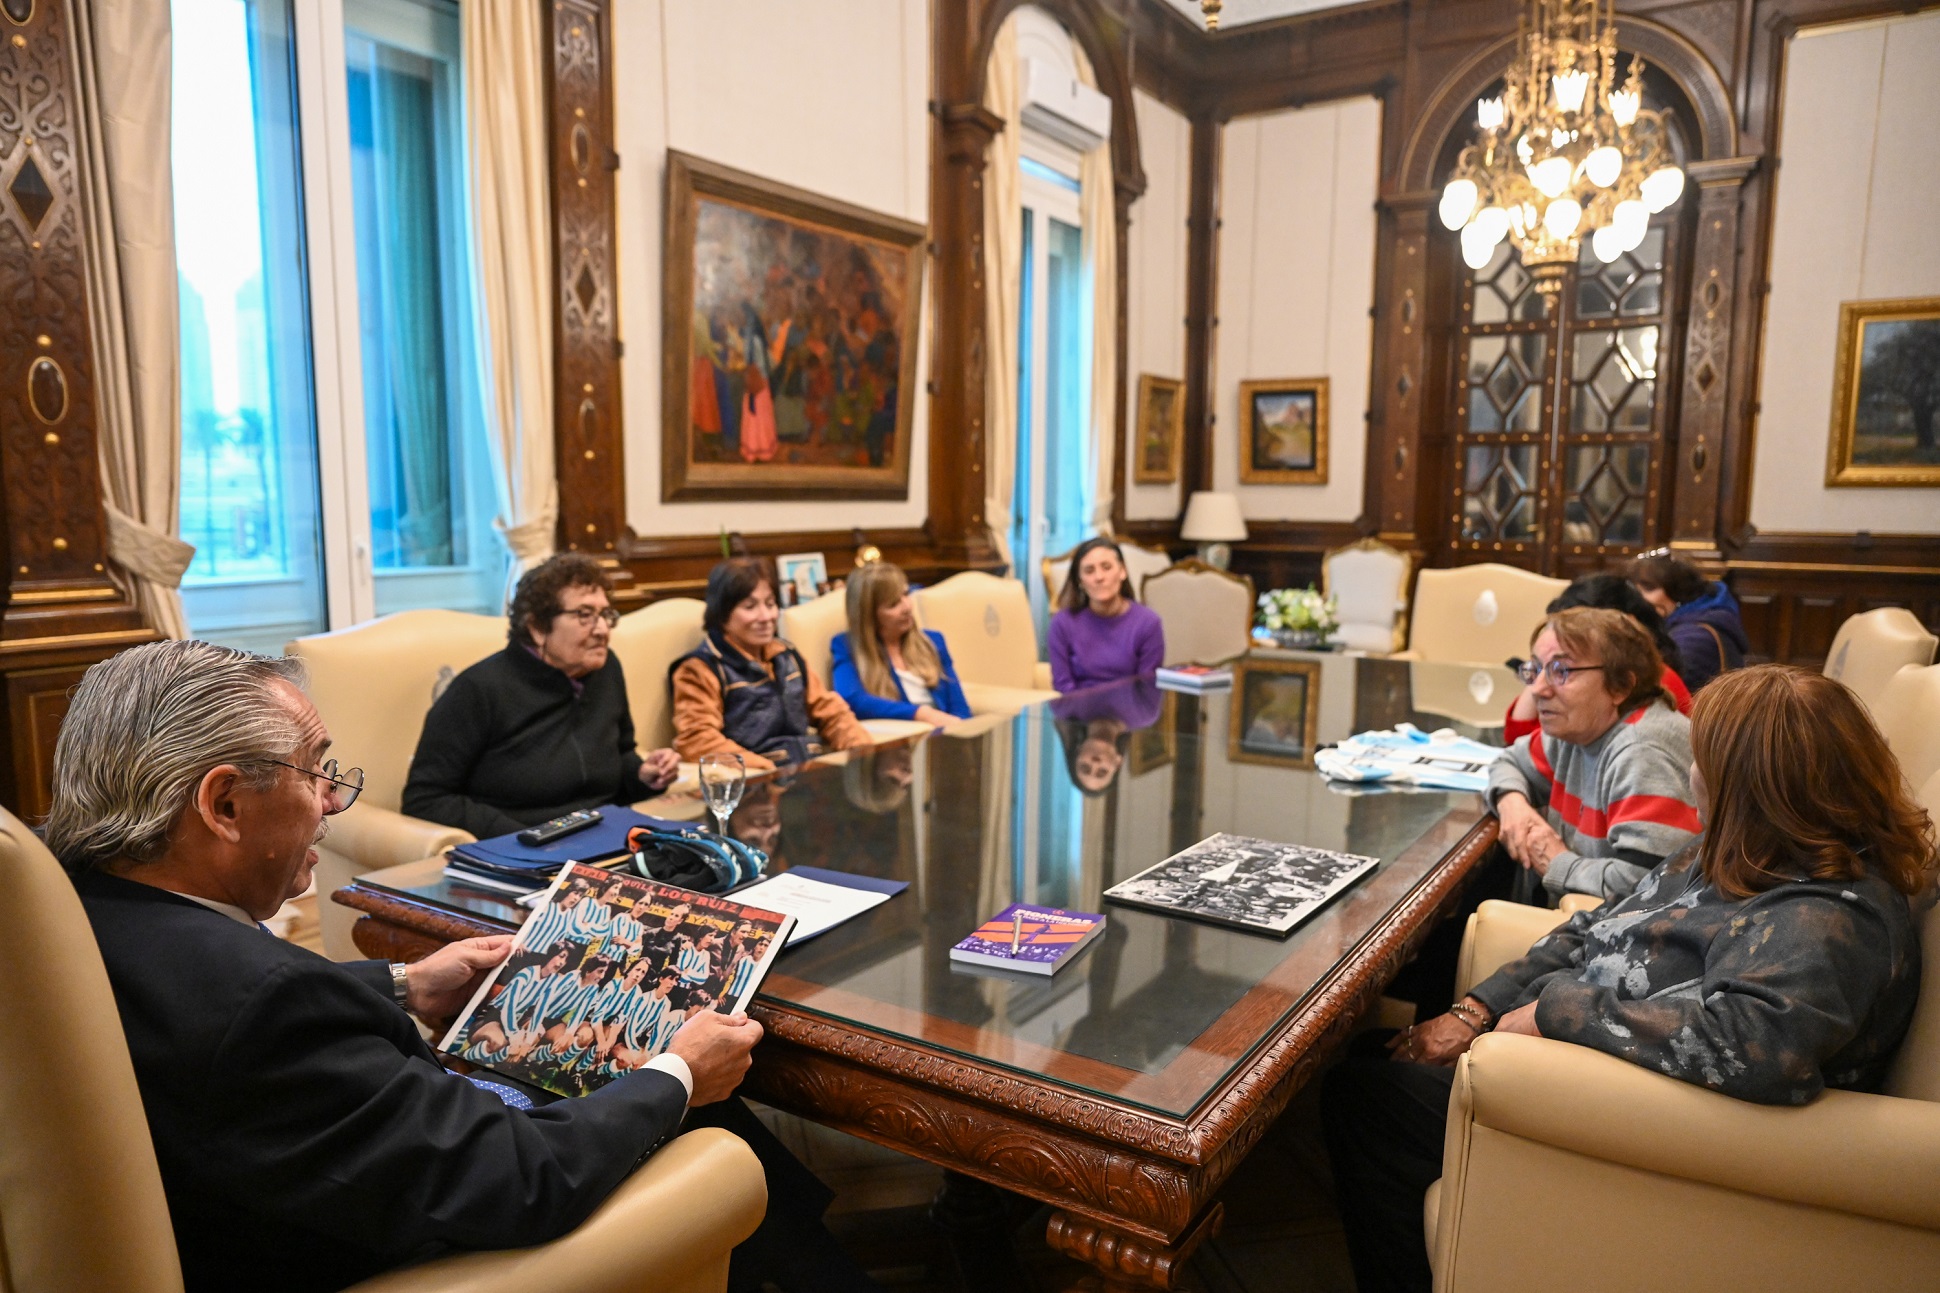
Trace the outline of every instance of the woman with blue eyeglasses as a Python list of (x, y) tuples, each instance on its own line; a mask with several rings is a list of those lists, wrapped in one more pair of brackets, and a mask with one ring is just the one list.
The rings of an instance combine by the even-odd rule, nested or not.
[(427, 715), (400, 804), (405, 814), (465, 830), (482, 839), (511, 833), (579, 809), (634, 802), (664, 788), (678, 773), (678, 757), (671, 748), (639, 753), (620, 661), (608, 649), (617, 614), (610, 606), (610, 583), (604, 568), (584, 554), (561, 554), (524, 574), (509, 609), (508, 646), (457, 675)]
[(1541, 728), (1518, 739), (1492, 767), (1486, 795), (1499, 820), (1501, 842), (1514, 860), (1539, 878), (1552, 903), (1566, 893), (1587, 893), (1602, 899), (1626, 897), (1657, 864), (1701, 832), (1690, 778), (1690, 721), (1677, 711), (1660, 681), (1663, 664), (1651, 635), (1639, 622), (1617, 610), (1579, 606), (1550, 615), (1535, 637), (1530, 660), (1521, 667)]

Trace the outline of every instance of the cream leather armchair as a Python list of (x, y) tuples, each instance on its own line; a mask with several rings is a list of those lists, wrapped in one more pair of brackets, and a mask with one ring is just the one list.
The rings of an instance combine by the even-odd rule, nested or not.
[[(1424, 1218), (1437, 1293), (1544, 1287), (1615, 1291), (1653, 1288), (1925, 1290), (1940, 1282), (1940, 915), (1929, 914), (1923, 932), (1923, 994), (1882, 1096), (1831, 1090), (1801, 1109), (1750, 1104), (1672, 1079), (1585, 1047), (1525, 1036), (1487, 1034), (1460, 1060), (1450, 1104), (1443, 1177), (1429, 1192)], [(1552, 927), (1558, 914), (1489, 901), (1474, 916), (1457, 971), (1464, 989)], [(1926, 792), (1940, 797), (1940, 774)]]
[(1842, 624), (1828, 654), (1824, 675), (1848, 686), (1879, 719), (1881, 712), (1877, 707), (1886, 686), (1904, 665), (1932, 665), (1939, 640), (1910, 611), (1900, 607), (1882, 607), (1850, 617)]
[(944, 634), (973, 713), (998, 712), (1015, 713), (1026, 705), (1053, 698), (1048, 665), (1039, 660), (1037, 638), (1027, 591), (1022, 583), (976, 571), (965, 571), (914, 593), (917, 615), (920, 626)]
[[(116, 1293), (181, 1293), (183, 1286), (166, 1200), (113, 995), (82, 905), (55, 859), (17, 818), (0, 809), (0, 908), (9, 915), (9, 935), (0, 941), (0, 976), (9, 986), (9, 1019), (18, 1031), (0, 1050), (0, 1288), (16, 1293), (112, 1290)], [(747, 1145), (723, 1130), (690, 1131), (659, 1150), (574, 1232), (538, 1248), (452, 1256), (357, 1284), (357, 1293), (518, 1293), (542, 1286), (586, 1293), (627, 1293), (647, 1287), (672, 1293), (718, 1293), (725, 1288), (729, 1251), (757, 1227), (767, 1204), (763, 1170)], [(48, 1067), (48, 1055), (62, 1056), (58, 1069)]]
[(672, 598), (658, 601), (622, 616), (610, 636), (610, 650), (620, 661), (626, 678), (629, 709), (634, 722), (637, 747), (643, 751), (671, 746), (673, 737), (670, 671), (675, 661), (700, 645), (703, 635), (704, 602), (689, 598)]
[(1187, 559), (1147, 578), (1140, 589), (1141, 600), (1160, 617), (1164, 628), (1165, 664), (1216, 664), (1232, 660), (1246, 653), (1251, 645), (1251, 629), (1256, 607), (1256, 594), (1252, 579), (1221, 570), (1195, 559)]
[(400, 810), (402, 791), (426, 716), (443, 681), (505, 646), (505, 619), (443, 610), (414, 610), (391, 615), (347, 629), (296, 639), (285, 650), (306, 662), (309, 695), (333, 735), (332, 753), (346, 766), (361, 766), (365, 773), (364, 790), (351, 810), (332, 818), (315, 873), (319, 926), (326, 953), (337, 961), (359, 958), (350, 934), (358, 914), (331, 901), (329, 895), (364, 872), (417, 861), (474, 838), (467, 832), (403, 815)]
[(1906, 665), (1898, 670), (1882, 689), (1873, 714), (1912, 787), (1918, 788), (1940, 768), (1940, 665)]
[(1542, 576), (1500, 563), (1482, 563), (1446, 569), (1422, 570), (1417, 578), (1411, 613), (1412, 622), (1406, 658), (1445, 662), (1499, 664), (1512, 657), (1527, 656), (1532, 635), (1544, 616), (1546, 605), (1567, 587), (1567, 580)]

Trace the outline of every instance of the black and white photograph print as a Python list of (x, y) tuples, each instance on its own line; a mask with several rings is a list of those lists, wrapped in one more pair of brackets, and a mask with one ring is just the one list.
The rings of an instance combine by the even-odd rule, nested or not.
[(1380, 864), (1376, 858), (1218, 833), (1106, 891), (1105, 899), (1124, 905), (1259, 932), (1286, 935), (1351, 884)]

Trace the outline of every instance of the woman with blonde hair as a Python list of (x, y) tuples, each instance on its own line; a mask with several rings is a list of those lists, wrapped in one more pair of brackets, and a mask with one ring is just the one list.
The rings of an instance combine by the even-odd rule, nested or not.
[(889, 562), (875, 562), (857, 569), (846, 582), (846, 603), (849, 631), (832, 640), (832, 686), (860, 719), (916, 720), (942, 726), (970, 716), (970, 709), (943, 636), (936, 631), (918, 630), (906, 575)]

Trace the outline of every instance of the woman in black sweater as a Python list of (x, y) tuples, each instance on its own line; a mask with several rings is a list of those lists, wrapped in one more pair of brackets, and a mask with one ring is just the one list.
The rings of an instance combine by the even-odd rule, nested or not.
[(524, 574), (513, 596), (507, 647), (460, 673), (429, 710), (400, 805), (405, 814), (468, 831), (481, 839), (510, 833), (578, 809), (633, 802), (665, 787), (677, 773), (677, 755), (669, 748), (642, 757), (637, 750), (621, 664), (609, 651), (610, 632), (619, 615), (609, 605), (610, 583), (602, 566), (582, 554), (562, 554)]

